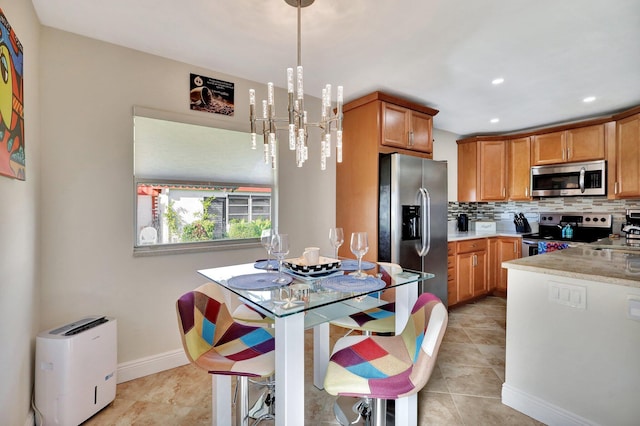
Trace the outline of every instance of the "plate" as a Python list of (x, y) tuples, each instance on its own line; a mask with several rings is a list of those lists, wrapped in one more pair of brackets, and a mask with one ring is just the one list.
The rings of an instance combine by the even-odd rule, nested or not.
[(278, 261), (274, 259), (272, 259), (268, 261), (265, 259), (260, 259), (255, 262), (254, 267), (257, 269), (266, 269), (275, 270), (277, 271), (279, 264), (278, 266)]
[(262, 273), (240, 275), (227, 279), (227, 284), (230, 288), (245, 290), (264, 290), (281, 287), (282, 286), (290, 283), (294, 279), (292, 277), (285, 275), (281, 276), (288, 281), (284, 283), (274, 283), (273, 280), (278, 278), (278, 273), (273, 273), (264, 272)]
[(286, 259), (283, 261), (283, 265), (287, 268), (299, 274), (314, 274), (327, 272), (336, 270), (340, 268), (341, 264), (340, 260), (326, 257), (320, 256), (318, 265), (307, 265), (303, 257), (298, 258)]
[[(341, 261), (341, 269), (344, 271), (357, 271), (358, 267), (358, 263), (357, 260), (348, 259)], [(363, 260), (361, 263), (362, 270), (369, 270), (375, 268), (376, 264)]]
[(386, 287), (386, 283), (378, 278), (372, 276), (368, 276), (364, 279), (359, 278), (349, 275), (344, 275), (342, 276), (338, 276), (327, 278), (321, 281), (320, 284), (323, 288), (343, 292), (363, 292), (379, 290)]

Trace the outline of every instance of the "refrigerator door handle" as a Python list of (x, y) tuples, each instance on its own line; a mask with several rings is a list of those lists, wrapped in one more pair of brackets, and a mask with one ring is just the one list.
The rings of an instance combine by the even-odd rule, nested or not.
[(418, 256), (423, 257), (430, 251), (431, 237), (430, 220), (429, 220), (431, 213), (431, 200), (429, 192), (426, 188), (420, 188), (419, 191), (421, 210), (421, 225), (422, 229), (421, 246), (418, 251)]

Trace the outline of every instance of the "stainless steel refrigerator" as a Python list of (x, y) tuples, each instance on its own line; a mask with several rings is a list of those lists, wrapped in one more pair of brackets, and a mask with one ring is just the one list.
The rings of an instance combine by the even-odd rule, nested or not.
[(432, 292), (448, 306), (447, 277), (447, 163), (399, 154), (388, 154), (380, 156), (379, 221), (379, 232), (378, 251), (379, 261), (396, 263), (405, 268), (432, 273), (436, 276), (423, 282), (420, 292)]

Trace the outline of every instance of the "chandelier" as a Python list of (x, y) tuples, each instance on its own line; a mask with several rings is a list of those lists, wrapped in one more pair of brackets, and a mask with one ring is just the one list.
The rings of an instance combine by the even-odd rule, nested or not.
[(334, 115), (331, 107), (332, 99), (332, 88), (329, 83), (322, 90), (322, 99), (321, 116), (319, 122), (310, 122), (304, 108), (303, 69), (301, 62), (301, 8), (311, 5), (315, 0), (285, 0), (288, 4), (297, 8), (297, 69), (287, 68), (288, 117), (275, 117), (274, 85), (271, 81), (267, 85), (267, 100), (262, 100), (262, 117), (256, 117), (256, 105), (255, 90), (250, 88), (250, 111), (251, 141), (252, 149), (256, 149), (257, 141), (257, 123), (262, 122), (262, 128), (264, 155), (265, 164), (271, 164), (272, 168), (276, 169), (277, 145), (277, 139), (276, 132), (280, 130), (288, 130), (289, 149), (296, 152), (296, 164), (300, 168), (308, 158), (308, 127), (316, 127), (321, 129), (321, 170), (325, 170), (327, 160), (331, 155), (332, 131), (335, 127), (336, 138), (335, 143), (337, 163), (342, 163), (342, 128), (343, 86), (337, 86), (337, 107)]

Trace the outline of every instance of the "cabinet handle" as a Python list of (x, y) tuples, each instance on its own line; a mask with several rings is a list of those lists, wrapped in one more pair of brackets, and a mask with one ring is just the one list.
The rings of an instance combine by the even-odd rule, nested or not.
[(571, 148), (567, 148), (567, 159), (568, 161), (571, 157)]
[(477, 265), (477, 255), (474, 254), (473, 257), (473, 266), (476, 267)]
[(563, 161), (566, 160), (566, 150), (563, 150), (562, 153), (562, 159)]
[(415, 132), (411, 131), (409, 133), (409, 146), (412, 147), (413, 147), (414, 143), (414, 133)]
[(506, 189), (504, 186), (502, 189), (502, 197), (505, 198), (506, 196)]
[(517, 254), (517, 243), (514, 243), (513, 246), (513, 253), (516, 254)]
[(614, 184), (614, 194), (617, 194), (618, 192), (618, 184), (617, 180)]

